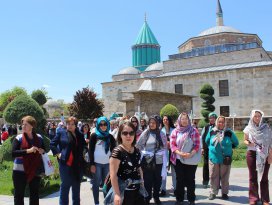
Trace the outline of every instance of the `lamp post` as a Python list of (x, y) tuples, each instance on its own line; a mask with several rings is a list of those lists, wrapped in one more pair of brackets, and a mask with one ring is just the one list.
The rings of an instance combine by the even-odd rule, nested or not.
[(233, 126), (232, 130), (234, 131), (235, 126), (234, 123), (234, 118), (236, 117), (236, 113), (231, 114), (230, 116), (233, 120), (233, 125), (232, 128)]

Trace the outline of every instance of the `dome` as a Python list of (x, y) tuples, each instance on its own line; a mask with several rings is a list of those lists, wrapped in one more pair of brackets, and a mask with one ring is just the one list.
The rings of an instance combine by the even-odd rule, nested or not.
[(121, 69), (118, 74), (119, 75), (128, 75), (133, 74), (137, 74), (140, 72), (134, 67), (127, 67), (122, 69)]
[(240, 31), (234, 28), (226, 26), (216, 26), (211, 28), (210, 28), (201, 32), (198, 36), (202, 36), (214, 34), (219, 33), (230, 32), (234, 33), (232, 32), (237, 33), (241, 33)]
[(152, 71), (163, 70), (163, 63), (161, 62), (156, 62), (158, 63), (151, 64), (151, 65), (147, 67), (145, 71)]

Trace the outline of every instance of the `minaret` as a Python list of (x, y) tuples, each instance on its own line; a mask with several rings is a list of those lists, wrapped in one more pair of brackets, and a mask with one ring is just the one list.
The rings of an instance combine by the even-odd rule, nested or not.
[(133, 67), (137, 68), (141, 72), (145, 70), (148, 66), (154, 63), (160, 62), (160, 46), (153, 33), (147, 23), (146, 13), (145, 16), (144, 23), (139, 33), (135, 43), (132, 47), (132, 61)]
[(223, 19), (223, 12), (221, 7), (220, 0), (217, 0), (217, 9), (216, 16), (217, 14), (216, 21), (216, 26), (224, 26)]

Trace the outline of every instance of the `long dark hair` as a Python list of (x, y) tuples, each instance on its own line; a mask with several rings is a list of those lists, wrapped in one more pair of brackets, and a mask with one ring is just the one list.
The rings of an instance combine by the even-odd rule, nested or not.
[[(175, 128), (173, 121), (173, 120), (170, 116), (166, 115), (163, 115), (162, 119), (162, 121), (164, 117), (167, 117), (169, 124), (170, 129), (171, 128)], [(163, 123), (163, 127), (166, 127), (164, 125)]]
[(136, 143), (136, 129), (132, 122), (126, 121), (128, 122), (123, 122), (125, 123), (121, 124), (118, 130), (117, 137), (117, 141), (118, 145), (122, 144), (122, 140), (121, 135), (123, 130), (125, 126), (127, 126), (133, 129), (134, 133), (134, 138), (132, 144), (133, 147)]

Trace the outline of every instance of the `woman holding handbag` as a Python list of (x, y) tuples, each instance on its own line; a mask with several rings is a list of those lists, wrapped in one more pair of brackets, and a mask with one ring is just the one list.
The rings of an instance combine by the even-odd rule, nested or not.
[(37, 134), (34, 130), (36, 126), (36, 120), (31, 116), (26, 116), (21, 119), (22, 125), (22, 130), (23, 134), (18, 135), (13, 141), (12, 146), (12, 156), (15, 157), (12, 177), (14, 186), (14, 205), (20, 205), (24, 204), (24, 196), (26, 184), (29, 184), (30, 196), (29, 204), (33, 205), (39, 205), (39, 195), (40, 179), (41, 179), (40, 175), (42, 171), (42, 160), (41, 156), (44, 152), (44, 146), (43, 139), (41, 135)]
[(234, 132), (230, 128), (226, 128), (225, 121), (225, 116), (219, 116), (216, 120), (214, 129), (213, 127), (206, 137), (205, 141), (208, 147), (209, 151), (209, 162), (210, 184), (210, 191), (209, 200), (213, 200), (218, 193), (221, 182), (222, 199), (227, 200), (229, 199), (228, 193), (229, 191), (229, 179), (231, 166), (232, 156), (233, 153), (232, 149), (238, 146), (239, 142)]
[(176, 192), (175, 192), (177, 204), (178, 205), (183, 203), (185, 192), (185, 187), (187, 187), (187, 198), (190, 205), (195, 204), (195, 198), (196, 200), (195, 191), (195, 175), (197, 167), (198, 162), (200, 161), (201, 155), (200, 140), (200, 136), (197, 129), (192, 126), (189, 118), (188, 114), (183, 112), (179, 116), (177, 122), (177, 126), (172, 132), (170, 136), (170, 145), (172, 153), (171, 158), (171, 162), (175, 165), (176, 179)]
[(144, 181), (144, 185), (149, 195), (146, 199), (148, 205), (153, 195), (154, 201), (157, 205), (161, 204), (159, 197), (159, 193), (161, 185), (162, 179), (165, 179), (167, 172), (166, 165), (167, 167), (167, 159), (166, 155), (167, 145), (167, 139), (164, 133), (160, 131), (159, 126), (160, 128), (160, 123), (157, 116), (150, 116), (148, 123), (148, 127), (141, 135), (138, 141), (136, 146), (141, 152), (143, 157), (142, 160), (142, 165)]
[(258, 188), (258, 173), (259, 175), (260, 182), (261, 200), (264, 205), (268, 205), (270, 200), (269, 195), (269, 187), (268, 176), (270, 165), (268, 162), (269, 151), (272, 147), (272, 135), (271, 130), (268, 124), (262, 122), (264, 114), (261, 110), (252, 110), (251, 112), (250, 119), (248, 124), (244, 130), (244, 142), (247, 146), (247, 162), (249, 173), (249, 201), (250, 205), (256, 205), (259, 199)]
[(52, 151), (53, 155), (57, 157), (59, 161), (59, 170), (61, 179), (60, 192), (59, 205), (69, 205), (69, 192), (72, 187), (72, 195), (73, 205), (80, 205), (80, 185), (83, 173), (82, 172), (84, 163), (83, 160), (83, 149), (86, 144), (83, 134), (78, 130), (77, 126), (78, 120), (74, 117), (69, 117), (66, 121), (67, 131), (66, 129), (62, 129), (58, 131), (55, 137), (51, 140), (50, 144), (50, 148)]

